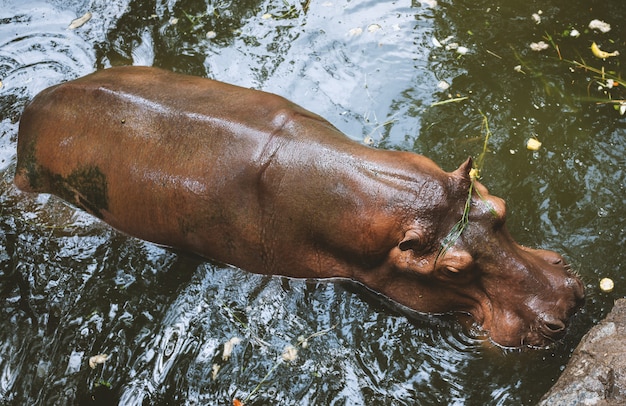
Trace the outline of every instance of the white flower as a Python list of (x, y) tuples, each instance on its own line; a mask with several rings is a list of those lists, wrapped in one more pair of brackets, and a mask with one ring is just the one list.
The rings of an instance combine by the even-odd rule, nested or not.
[(232, 353), (234, 346), (239, 344), (241, 341), (241, 339), (237, 337), (232, 337), (231, 339), (224, 344), (224, 347), (222, 356), (222, 360), (227, 361), (230, 357)]
[(90, 357), (89, 361), (89, 365), (91, 369), (95, 369), (98, 364), (102, 364), (107, 360), (109, 359), (109, 355), (105, 354), (100, 354)]
[(212, 371), (211, 375), (213, 380), (215, 380), (220, 369), (220, 366), (217, 364), (213, 364), (212, 367)]
[(536, 24), (540, 24), (541, 22), (541, 16), (537, 13), (533, 13), (532, 16), (533, 22), (534, 20)]
[(287, 345), (284, 350), (282, 354), (282, 359), (285, 361), (293, 361), (297, 358), (297, 354), (298, 352), (296, 348), (291, 345)]
[(536, 43), (531, 43), (530, 46), (531, 50), (539, 52), (549, 48), (549, 46), (546, 42), (542, 41), (540, 41)]
[(588, 27), (593, 30), (596, 30), (605, 33), (609, 32), (611, 29), (611, 25), (603, 21), (596, 19), (595, 19), (590, 22)]
[(443, 80), (441, 80), (437, 85), (438, 88), (442, 90), (447, 90), (450, 86), (450, 84)]
[(357, 28), (353, 28), (348, 31), (348, 35), (351, 37), (357, 36), (361, 35), (363, 31), (362, 28), (358, 27)]

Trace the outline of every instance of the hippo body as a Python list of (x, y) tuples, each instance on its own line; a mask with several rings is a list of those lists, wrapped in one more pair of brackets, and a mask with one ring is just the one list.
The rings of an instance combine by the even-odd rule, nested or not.
[[(557, 253), (519, 247), (505, 230), (505, 203), (469, 177), (471, 159), (449, 174), (429, 159), (413, 153), (373, 149), (351, 140), (324, 119), (276, 95), (147, 67), (110, 68), (42, 91), (25, 109), (20, 123), (15, 184), (24, 191), (55, 194), (97, 216), (119, 230), (136, 237), (191, 252), (253, 272), (305, 278), (349, 278), (415, 311), (433, 313), (468, 312), (497, 345), (508, 346), (544, 346), (563, 336), (567, 321), (583, 300), (583, 286)], [(467, 228), (449, 249), (441, 250), (442, 242), (461, 217), (472, 184), (473, 195)]]

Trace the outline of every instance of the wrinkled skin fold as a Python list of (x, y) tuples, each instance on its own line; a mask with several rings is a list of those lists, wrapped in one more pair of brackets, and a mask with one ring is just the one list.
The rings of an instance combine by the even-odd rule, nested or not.
[(372, 149), (351, 140), (324, 119), (276, 95), (146, 67), (119, 67), (101, 71), (42, 91), (24, 111), (20, 124), (15, 184), (23, 191), (55, 194), (132, 236), (196, 253), (252, 272), (303, 278), (349, 278), (415, 311), (432, 313), (467, 312), (501, 347), (546, 346), (564, 335), (569, 318), (583, 302), (583, 285), (558, 253), (520, 247), (505, 228), (506, 206), (475, 180), (468, 225), (454, 244), (438, 256), (443, 241), (460, 218), (470, 189), (471, 159), (449, 174), (427, 158), (413, 153)]

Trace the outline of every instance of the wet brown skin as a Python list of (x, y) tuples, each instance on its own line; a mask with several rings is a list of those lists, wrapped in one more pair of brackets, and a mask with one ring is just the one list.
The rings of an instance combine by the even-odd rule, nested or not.
[(544, 346), (563, 336), (568, 320), (584, 300), (583, 285), (557, 253), (524, 248), (515, 243), (505, 228), (505, 203), (476, 182), (468, 226), (453, 246), (435, 262), (441, 243), (461, 216), (469, 190), (471, 159), (449, 174), (427, 158), (413, 153), (372, 149), (351, 140), (325, 120), (276, 95), (146, 67), (127, 67), (104, 70), (41, 92), (24, 111), (20, 124), (15, 184), (24, 191), (56, 194), (129, 235), (202, 255), (252, 272), (302, 278), (348, 278), (415, 311), (432, 313), (467, 312), (487, 331), (492, 341), (505, 347)]

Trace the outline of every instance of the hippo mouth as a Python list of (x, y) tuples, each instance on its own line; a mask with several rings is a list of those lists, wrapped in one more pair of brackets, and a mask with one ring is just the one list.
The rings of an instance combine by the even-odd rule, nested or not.
[(522, 348), (539, 349), (545, 349), (553, 346), (565, 337), (571, 316), (561, 318), (545, 313), (539, 315), (529, 323), (522, 318), (509, 312), (504, 312), (498, 315), (491, 311), (492, 317), (486, 316), (485, 310), (481, 308), (471, 313), (473, 321), (467, 331), (475, 338), (488, 341), (495, 346), (505, 349), (518, 349)]

